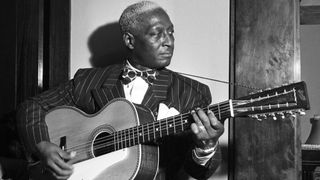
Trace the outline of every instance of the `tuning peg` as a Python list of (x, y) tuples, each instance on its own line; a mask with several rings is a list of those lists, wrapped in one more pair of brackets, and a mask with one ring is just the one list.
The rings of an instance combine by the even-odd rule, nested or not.
[(286, 111), (285, 113), (289, 115), (293, 115), (294, 113), (291, 111)]
[(265, 114), (261, 114), (258, 116), (262, 119), (267, 119), (267, 116)]
[(279, 112), (277, 113), (283, 120), (285, 117), (285, 116), (283, 112)]
[(256, 115), (250, 115), (248, 116), (254, 119), (258, 119), (258, 116)]
[(298, 113), (300, 115), (305, 115), (306, 114), (304, 110), (299, 110)]
[(289, 115), (289, 116), (296, 117), (296, 114), (292, 111), (286, 111), (285, 113)]
[(258, 115), (250, 115), (251, 118), (259, 121), (261, 121), (263, 120), (259, 118)]
[(270, 113), (269, 116), (270, 117), (274, 120), (277, 120), (277, 118), (275, 114), (276, 113)]

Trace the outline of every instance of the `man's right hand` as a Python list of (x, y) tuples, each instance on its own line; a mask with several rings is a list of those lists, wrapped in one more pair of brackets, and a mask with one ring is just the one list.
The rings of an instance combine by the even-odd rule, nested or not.
[(41, 160), (41, 162), (45, 169), (46, 170), (52, 173), (53, 176), (58, 179), (68, 179), (71, 175), (73, 172), (73, 167), (70, 163), (66, 163), (75, 157), (75, 153), (68, 153), (62, 150), (61, 148), (54, 144), (46, 141), (42, 141), (35, 146), (37, 147)]

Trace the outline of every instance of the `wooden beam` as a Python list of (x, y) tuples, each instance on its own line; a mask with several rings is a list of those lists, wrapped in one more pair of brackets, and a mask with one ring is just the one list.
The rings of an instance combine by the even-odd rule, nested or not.
[(301, 6), (320, 6), (320, 1), (318, 0), (302, 0), (300, 3)]
[[(234, 24), (231, 30), (231, 47), (231, 67), (231, 82), (253, 88), (247, 88), (235, 85), (233, 88), (234, 98), (242, 97), (252, 92), (257, 88), (262, 89), (276, 87), (285, 83), (297, 82), (300, 78), (300, 66), (299, 25), (299, 0), (233, 0), (231, 11), (233, 11), (231, 19)], [(233, 151), (232, 157), (234, 162), (230, 164), (232, 172), (229, 175), (229, 179), (250, 179), (268, 180), (272, 179), (291, 180), (297, 180), (301, 179), (301, 155), (300, 122), (298, 119), (290, 118), (286, 118), (275, 121), (270, 118), (261, 122), (250, 118), (233, 118), (229, 123), (232, 127), (230, 135), (231, 143), (229, 146)]]
[(319, 5), (315, 6), (314, 5), (310, 6), (300, 6), (300, 24), (303, 25), (313, 25), (320, 24), (320, 2)]

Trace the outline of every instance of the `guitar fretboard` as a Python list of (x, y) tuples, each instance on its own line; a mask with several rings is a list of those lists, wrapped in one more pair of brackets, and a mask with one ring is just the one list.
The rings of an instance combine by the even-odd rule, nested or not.
[[(108, 144), (112, 143), (114, 151), (139, 144), (144, 143), (151, 142), (159, 139), (165, 136), (167, 136), (180, 133), (190, 129), (191, 121), (190, 116), (190, 112), (178, 115), (150, 123), (145, 124), (130, 128), (115, 132), (115, 133), (111, 134), (112, 138), (112, 142), (109, 142)], [(219, 120), (223, 120), (231, 116), (230, 111), (230, 101), (226, 101), (221, 103), (212, 105), (202, 109), (205, 111), (211, 110)]]

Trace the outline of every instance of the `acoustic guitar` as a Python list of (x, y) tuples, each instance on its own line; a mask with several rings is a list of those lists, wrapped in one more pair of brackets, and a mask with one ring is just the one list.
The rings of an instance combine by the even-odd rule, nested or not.
[[(159, 151), (157, 146), (147, 144), (165, 136), (176, 134), (190, 129), (190, 125), (192, 121), (190, 113), (181, 114), (156, 121), (150, 110), (140, 105), (135, 105), (123, 98), (113, 100), (98, 112), (92, 115), (87, 114), (80, 110), (73, 107), (60, 107), (53, 110), (48, 113), (45, 118), (48, 128), (50, 141), (58, 145), (67, 152), (76, 151), (77, 155), (72, 161), (74, 164), (74, 172), (68, 180), (117, 180), (140, 179), (154, 179), (156, 173), (158, 168), (158, 155)], [(222, 122), (226, 119), (232, 117), (245, 117), (250, 116), (257, 119), (272, 117), (274, 119), (281, 119), (288, 114), (293, 115), (297, 112), (301, 113), (305, 110), (309, 109), (309, 102), (306, 87), (304, 81), (268, 90), (246, 96), (236, 100), (229, 100), (202, 108), (206, 111), (209, 109), (213, 111), (218, 120)]]

